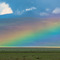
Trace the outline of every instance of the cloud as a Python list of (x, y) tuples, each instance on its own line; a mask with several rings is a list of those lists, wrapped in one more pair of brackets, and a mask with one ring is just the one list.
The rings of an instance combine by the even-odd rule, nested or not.
[(55, 8), (52, 13), (55, 14), (60, 14), (60, 8)]
[(47, 8), (46, 7), (46, 11), (49, 11), (51, 9)]
[(17, 9), (15, 12), (15, 15), (22, 15), (24, 12), (24, 10), (21, 11)]
[(37, 9), (36, 7), (30, 7), (32, 8), (27, 8), (21, 11), (18, 9), (15, 11), (15, 15), (21, 15), (25, 12)]
[(39, 16), (48, 16), (50, 14), (43, 12), (39, 14), (41, 15)]
[(29, 11), (37, 9), (36, 7), (30, 7), (32, 8), (27, 8), (26, 11)]
[(0, 15), (10, 14), (14, 13), (13, 12), (10, 6), (8, 6), (10, 5), (4, 2), (3, 2), (1, 3), (0, 4)]

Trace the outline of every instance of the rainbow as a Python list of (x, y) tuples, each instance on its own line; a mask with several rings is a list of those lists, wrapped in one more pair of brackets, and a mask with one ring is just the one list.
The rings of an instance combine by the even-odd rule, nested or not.
[(12, 22), (6, 23), (8, 22), (2, 23), (4, 22), (0, 23), (0, 28), (1, 26), (0, 31), (0, 47), (17, 47), (32, 46), (60, 46), (60, 18), (50, 18), (40, 19), (41, 18), (34, 20), (36, 21), (33, 20), (29, 21), (31, 20), (27, 21), (29, 20), (24, 21), (26, 20), (21, 21), (21, 18), (20, 20), (16, 20), (16, 22)]

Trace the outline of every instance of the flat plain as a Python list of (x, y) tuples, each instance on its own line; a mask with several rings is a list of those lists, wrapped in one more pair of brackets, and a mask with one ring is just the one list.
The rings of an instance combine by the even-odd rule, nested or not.
[(60, 60), (60, 48), (0, 48), (0, 60)]

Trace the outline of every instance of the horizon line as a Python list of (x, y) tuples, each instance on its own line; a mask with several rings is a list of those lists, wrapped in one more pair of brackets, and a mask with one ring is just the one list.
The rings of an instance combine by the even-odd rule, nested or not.
[(0, 48), (60, 48), (60, 46), (8, 46), (10, 47), (6, 46), (1, 46)]

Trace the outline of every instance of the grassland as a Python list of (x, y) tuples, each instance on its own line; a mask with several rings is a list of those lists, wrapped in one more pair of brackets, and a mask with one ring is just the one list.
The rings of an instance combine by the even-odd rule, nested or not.
[(60, 60), (60, 48), (16, 48), (18, 49), (14, 48), (0, 48), (0, 60)]

